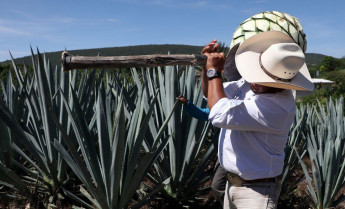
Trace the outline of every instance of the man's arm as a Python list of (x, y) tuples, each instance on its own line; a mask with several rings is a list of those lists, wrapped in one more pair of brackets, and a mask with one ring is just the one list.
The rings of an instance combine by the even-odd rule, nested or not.
[(209, 109), (207, 108), (202, 108), (198, 107), (191, 102), (189, 100), (186, 105), (186, 111), (193, 117), (199, 120), (207, 121), (208, 119), (209, 113)]
[[(213, 40), (202, 49), (201, 54), (203, 54), (203, 55), (207, 53), (213, 53), (217, 52), (219, 48), (219, 44), (215, 43), (217, 42), (217, 40)], [(206, 98), (208, 98), (208, 79), (206, 75), (207, 71), (206, 65), (202, 66), (202, 87), (203, 93)]]
[(209, 113), (209, 109), (207, 108), (200, 108), (195, 105), (190, 101), (186, 99), (183, 95), (180, 95), (180, 96), (175, 99), (177, 99), (183, 104), (185, 105), (187, 113), (191, 115), (193, 117), (199, 120), (207, 121), (208, 119)]
[[(217, 77), (210, 80), (208, 80), (208, 105), (211, 112), (212, 107), (222, 98), (223, 98), (227, 97), (224, 91), (222, 79), (221, 77)], [(225, 56), (223, 52), (221, 53), (206, 53), (204, 54), (208, 57), (206, 65), (206, 69), (208, 70), (213, 68), (213, 69), (217, 70), (219, 74), (220, 74), (223, 69), (224, 64), (225, 60)]]
[(208, 79), (206, 74), (207, 72), (206, 66), (203, 66), (202, 69), (202, 88), (203, 94), (205, 98), (208, 98)]

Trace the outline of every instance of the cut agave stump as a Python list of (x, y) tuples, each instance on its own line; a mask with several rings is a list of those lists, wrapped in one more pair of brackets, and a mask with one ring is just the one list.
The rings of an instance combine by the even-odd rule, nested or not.
[(179, 54), (171, 55), (163, 55), (159, 54), (149, 55), (127, 56), (74, 56), (65, 51), (62, 54), (62, 71), (66, 72), (73, 69), (84, 69), (111, 68), (117, 68), (140, 67), (152, 67), (172, 65), (202, 65), (206, 64), (207, 58), (205, 55), (194, 54), (192, 55)]

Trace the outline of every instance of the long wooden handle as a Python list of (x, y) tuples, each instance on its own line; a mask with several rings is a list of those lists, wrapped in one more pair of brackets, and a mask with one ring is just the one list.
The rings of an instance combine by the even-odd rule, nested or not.
[(201, 55), (197, 54), (189, 55), (182, 54), (166, 55), (157, 54), (151, 55), (125, 56), (74, 56), (65, 51), (62, 54), (62, 71), (66, 72), (73, 69), (86, 69), (95, 68), (93, 69), (102, 68), (117, 68), (140, 67), (151, 67), (173, 65), (202, 65), (206, 64), (207, 58), (205, 55)]

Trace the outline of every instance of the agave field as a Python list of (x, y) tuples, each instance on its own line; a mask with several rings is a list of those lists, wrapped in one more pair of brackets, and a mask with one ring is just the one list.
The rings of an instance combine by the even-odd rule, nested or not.
[[(199, 208), (206, 205), (204, 200), (211, 192), (210, 183), (213, 173), (213, 165), (216, 159), (218, 130), (205, 121), (198, 121), (187, 114), (182, 104), (176, 102), (176, 96), (183, 94), (195, 104), (202, 107), (206, 106), (196, 74), (196, 68), (189, 66), (171, 66), (154, 68), (74, 71), (63, 73), (59, 67), (52, 67), (44, 55), (32, 53), (32, 65), (19, 67), (14, 62), (6, 80), (0, 80), (0, 207), (27, 208), (86, 208), (109, 209), (136, 208)], [(330, 98), (325, 105), (319, 104), (299, 105), (287, 144), (284, 170), (282, 176), (281, 208), (300, 208), (297, 203), (288, 202), (299, 190), (301, 184), (305, 185), (306, 199), (312, 208), (320, 209), (338, 207), (344, 200), (343, 187), (345, 183), (345, 141), (344, 98), (334, 99)]]

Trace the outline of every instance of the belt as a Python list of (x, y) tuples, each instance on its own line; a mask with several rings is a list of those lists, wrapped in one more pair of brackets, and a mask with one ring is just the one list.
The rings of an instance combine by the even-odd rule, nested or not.
[(250, 180), (246, 180), (242, 178), (236, 174), (230, 172), (226, 172), (226, 178), (227, 180), (232, 186), (239, 187), (243, 186), (245, 184), (258, 183), (262, 183), (275, 182), (275, 178), (266, 178)]

